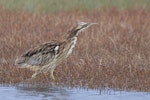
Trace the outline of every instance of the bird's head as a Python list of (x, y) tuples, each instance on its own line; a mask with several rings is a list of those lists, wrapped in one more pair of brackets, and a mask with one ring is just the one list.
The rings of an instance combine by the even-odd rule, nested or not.
[(78, 22), (76, 26), (70, 31), (69, 32), (69, 36), (68, 37), (70, 38), (76, 36), (78, 36), (78, 33), (91, 26), (96, 24), (98, 23), (94, 23), (84, 22)]
[(75, 30), (82, 31), (87, 28), (91, 26), (91, 25), (98, 24), (96, 23), (83, 22), (78, 22), (76, 28), (75, 26)]

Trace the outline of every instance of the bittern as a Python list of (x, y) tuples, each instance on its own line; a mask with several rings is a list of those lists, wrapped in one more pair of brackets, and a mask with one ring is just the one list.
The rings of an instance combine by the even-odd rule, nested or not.
[(76, 43), (79, 33), (83, 30), (87, 28), (92, 25), (97, 24), (95, 23), (79, 22), (73, 29), (68, 32), (68, 34), (67, 38), (63, 41), (62, 42), (56, 41), (50, 41), (46, 43), (43, 43), (43, 44), (30, 49), (30, 50), (23, 54), (20, 58), (16, 59), (16, 62), (15, 62), (19, 67), (20, 68), (27, 68), (35, 72), (32, 76), (32, 78), (35, 78), (38, 74), (42, 73), (46, 73), (46, 72), (50, 71), (50, 76), (54, 81), (55, 79), (53, 73), (57, 65), (71, 54), (74, 47)]

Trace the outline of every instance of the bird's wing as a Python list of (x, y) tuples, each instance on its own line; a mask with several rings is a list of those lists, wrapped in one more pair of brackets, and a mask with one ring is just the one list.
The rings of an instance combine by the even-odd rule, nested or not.
[(20, 61), (18, 60), (17, 64), (21, 65), (25, 65), (25, 64), (29, 65), (42, 66), (46, 64), (51, 62), (55, 57), (55, 55), (59, 52), (60, 42), (56, 41), (51, 41), (46, 43), (45, 43), (41, 45), (37, 46), (33, 48), (32, 48), (24, 54), (21, 56)]

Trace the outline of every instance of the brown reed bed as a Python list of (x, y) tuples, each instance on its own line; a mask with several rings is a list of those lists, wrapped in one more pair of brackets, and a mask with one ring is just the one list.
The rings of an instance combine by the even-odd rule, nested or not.
[[(0, 11), (0, 83), (3, 84), (22, 83), (22, 82), (31, 84), (38, 83), (53, 83), (66, 86), (81, 87), (86, 87), (100, 89), (107, 87), (116, 89), (120, 89), (146, 91), (150, 91), (150, 10), (127, 10), (121, 11), (114, 9), (110, 10), (104, 9), (100, 11), (80, 12), (76, 11), (70, 12), (65, 12), (46, 14), (39, 14), (24, 12), (10, 12), (4, 9)], [(75, 25), (77, 21), (97, 22), (98, 26), (94, 26), (84, 32), (81, 33), (76, 47), (71, 56), (57, 67), (54, 73), (56, 79), (57, 80), (53, 81), (49, 78), (49, 74), (45, 77), (42, 73), (35, 79), (26, 81), (26, 79), (29, 79), (33, 73), (26, 69), (19, 69), (15, 67), (14, 63), (15, 59), (31, 47), (49, 40), (63, 40), (66, 35), (65, 33)]]

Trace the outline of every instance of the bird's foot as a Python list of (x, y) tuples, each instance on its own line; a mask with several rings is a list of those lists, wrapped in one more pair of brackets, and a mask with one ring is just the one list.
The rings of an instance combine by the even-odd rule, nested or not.
[(52, 80), (55, 80), (55, 76), (54, 78), (53, 72), (51, 72), (50, 76)]
[(49, 76), (54, 80), (55, 80), (55, 79), (54, 75)]
[(33, 79), (34, 78), (37, 76), (37, 73), (34, 73), (31, 78)]

